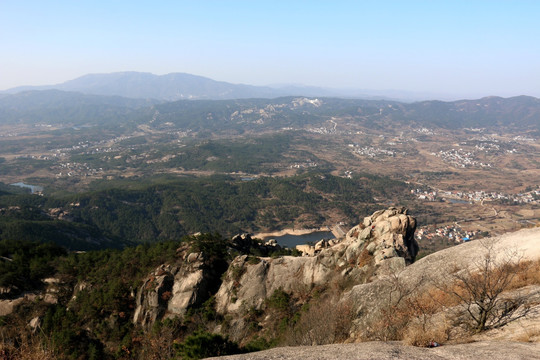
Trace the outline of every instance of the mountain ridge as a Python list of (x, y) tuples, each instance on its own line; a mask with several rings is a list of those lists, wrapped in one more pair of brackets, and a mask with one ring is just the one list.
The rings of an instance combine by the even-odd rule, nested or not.
[(461, 97), (452, 94), (421, 92), (402, 90), (373, 90), (357, 88), (331, 88), (293, 84), (272, 85), (260, 86), (214, 80), (207, 77), (180, 72), (158, 75), (147, 72), (125, 71), (109, 73), (91, 73), (58, 84), (34, 86), (20, 86), (0, 91), (0, 95), (18, 93), (24, 91), (54, 89), (68, 91), (76, 91), (88, 94), (101, 95), (114, 95), (135, 98), (150, 98), (165, 101), (173, 101), (183, 99), (207, 99), (211, 100), (257, 98), (272, 98), (284, 96), (307, 96), (334, 97), (411, 102), (437, 98), (448, 100), (454, 100)]
[(185, 99), (230, 99), (260, 97), (269, 98), (281, 96), (287, 93), (269, 87), (240, 84), (233, 84), (221, 81), (217, 81), (206, 77), (184, 73), (174, 73), (159, 75), (143, 72), (126, 71), (126, 72), (87, 74), (60, 84), (39, 86), (26, 86), (11, 88), (2, 93), (18, 93), (23, 91), (40, 90), (49, 90), (53, 89), (67, 91), (74, 91), (86, 94), (113, 96), (120, 96), (129, 98), (156, 99), (170, 101)]
[[(216, 130), (235, 127), (244, 131), (251, 128), (279, 129), (283, 127), (312, 125), (326, 121), (329, 116), (345, 116), (372, 127), (398, 123), (411, 125), (452, 129), (475, 128), (511, 127), (517, 129), (540, 131), (540, 99), (525, 95), (507, 98), (491, 96), (472, 100), (443, 101), (433, 100), (410, 103), (385, 100), (352, 99), (333, 97), (317, 97), (293, 96), (266, 98), (222, 99), (218, 100), (206, 99), (166, 101), (162, 100), (87, 94), (71, 91), (49, 89), (19, 92), (15, 94), (0, 94), (0, 117), (4, 123), (37, 123), (41, 122), (85, 124), (108, 123), (117, 125), (122, 121), (150, 121), (158, 111), (159, 118), (152, 120), (153, 125), (174, 124), (181, 128)], [(261, 123), (261, 118), (267, 119)]]

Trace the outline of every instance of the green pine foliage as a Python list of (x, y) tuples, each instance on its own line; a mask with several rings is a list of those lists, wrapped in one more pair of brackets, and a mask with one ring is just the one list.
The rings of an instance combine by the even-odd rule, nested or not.
[(345, 179), (321, 173), (314, 173), (287, 178), (262, 177), (251, 181), (244, 181), (224, 176), (214, 176), (206, 178), (171, 180), (147, 186), (141, 185), (119, 189), (103, 190), (76, 196), (81, 206), (70, 210), (77, 221), (105, 230), (112, 236), (135, 242), (144, 242), (169, 239), (196, 232), (219, 232), (228, 235), (244, 232), (252, 232), (275, 229), (288, 226), (301, 215), (312, 219), (311, 227), (325, 222), (324, 210), (343, 212), (343, 218), (353, 224), (361, 214), (367, 213), (375, 207), (374, 196), (401, 197), (406, 196), (407, 185), (382, 177), (364, 176), (353, 179)]
[[(159, 243), (126, 248), (122, 250), (109, 249), (98, 251), (68, 253), (57, 245), (17, 241), (0, 241), (0, 278), (1, 286), (18, 286), (20, 290), (46, 290), (41, 282), (44, 277), (54, 277), (56, 281), (56, 289), (57, 303), (50, 305), (43, 303), (37, 305), (25, 304), (14, 313), (1, 320), (5, 324), (28, 323), (31, 318), (37, 316), (41, 319), (40, 332), (33, 335), (41, 337), (43, 342), (52, 350), (58, 359), (97, 359), (112, 358), (113, 354), (121, 351), (122, 347), (134, 351), (139, 347), (132, 339), (138, 332), (131, 320), (134, 312), (135, 292), (141, 285), (144, 277), (160, 264), (171, 262), (176, 259), (176, 252), (182, 241)], [(7, 337), (18, 338), (17, 332), (26, 331), (26, 327), (7, 327), (3, 330)]]
[(0, 240), (0, 287), (11, 288), (17, 293), (27, 290), (42, 287), (42, 279), (52, 275), (55, 271), (54, 262), (60, 257), (66, 255), (66, 250), (54, 244), (46, 243), (6, 240)]
[[(178, 261), (178, 248), (204, 253), (205, 262), (213, 265), (213, 270), (223, 273), (236, 253), (230, 249), (231, 241), (218, 234), (203, 234), (196, 236), (184, 237), (181, 241), (139, 245), (121, 250), (115, 249), (69, 253), (54, 244), (0, 241), (0, 257), (10, 260), (0, 261), (3, 285), (12, 280), (27, 280), (27, 290), (36, 290), (38, 286), (43, 291), (49, 291), (40, 282), (45, 277), (53, 277), (57, 302), (51, 305), (43, 302), (23, 303), (16, 312), (0, 319), (4, 338), (10, 341), (33, 336), (59, 359), (145, 358), (146, 354), (155, 352), (160, 342), (170, 341), (170, 347), (179, 359), (193, 359), (237, 353), (262, 348), (263, 342), (255, 342), (245, 349), (219, 335), (209, 333), (207, 325), (224, 321), (216, 312), (215, 298), (211, 296), (201, 305), (189, 308), (184, 318), (167, 319), (156, 322), (150, 333), (132, 323), (135, 307), (135, 293), (141, 286), (145, 277), (159, 265)], [(36, 316), (40, 319), (39, 332), (23, 334), (31, 329), (17, 324), (26, 324)], [(279, 294), (272, 297), (278, 308), (282, 307)], [(34, 287), (30, 287), (29, 279), (34, 279)]]
[(230, 355), (243, 352), (239, 346), (235, 343), (220, 335), (206, 332), (196, 332), (189, 336), (181, 343), (176, 345), (177, 356), (181, 359), (190, 360), (195, 360), (209, 357)]
[[(378, 197), (402, 202), (408, 195), (408, 185), (385, 177), (363, 174), (351, 179), (338, 177), (319, 171), (286, 178), (262, 177), (247, 181), (235, 177), (219, 175), (197, 178), (157, 178), (134, 182), (127, 180), (110, 183), (112, 187), (63, 197), (0, 194), (0, 239), (48, 242), (53, 242), (72, 250), (89, 250), (107, 247), (118, 248), (132, 244), (175, 240), (187, 235), (199, 232), (208, 233), (217, 232), (230, 236), (240, 233), (274, 230), (292, 226), (317, 227), (328, 221), (325, 214), (340, 214), (340, 219), (353, 225), (359, 217), (379, 207), (373, 198)], [(50, 214), (53, 208), (60, 209), (67, 214), (63, 219)]]

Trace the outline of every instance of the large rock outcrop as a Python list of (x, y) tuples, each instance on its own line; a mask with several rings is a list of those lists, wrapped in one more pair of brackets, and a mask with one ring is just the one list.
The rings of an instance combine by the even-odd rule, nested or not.
[(413, 262), (418, 252), (418, 245), (414, 237), (414, 233), (416, 229), (416, 220), (407, 214), (406, 208), (388, 208), (390, 209), (377, 211), (372, 215), (363, 219), (363, 222), (351, 229), (346, 235), (346, 243), (350, 245), (348, 251), (355, 251), (355, 248), (360, 247), (369, 242), (367, 247), (368, 251), (373, 254), (376, 264), (380, 264), (384, 260), (397, 257), (403, 258), (409, 264)]
[[(383, 276), (371, 282), (356, 285), (348, 292), (342, 295), (341, 301), (348, 301), (354, 304), (355, 313), (352, 330), (352, 337), (359, 337), (368, 329), (373, 319), (388, 303), (396, 289), (396, 285), (412, 294), (420, 294), (434, 288), (434, 284), (445, 284), (453, 279), (450, 274), (456, 273), (456, 269), (476, 271), (479, 264), (483, 265), (484, 256), (489, 250), (495, 262), (504, 262), (510, 255), (515, 260), (530, 260), (535, 261), (540, 258), (540, 228), (531, 228), (495, 237), (468, 242), (433, 253), (417, 261), (391, 276)], [(539, 295), (537, 287), (530, 287), (527, 297), (531, 299), (532, 304), (526, 306), (538, 306), (538, 301), (533, 299)], [(519, 326), (524, 327), (526, 317), (520, 320)], [(536, 308), (531, 314), (536, 313), (537, 319), (540, 309)], [(515, 335), (519, 331), (511, 330)], [(514, 336), (508, 338), (515, 340)]]
[(133, 321), (144, 326), (150, 326), (157, 320), (170, 317), (183, 317), (190, 307), (196, 307), (202, 304), (218, 291), (221, 284), (221, 277), (228, 267), (227, 259), (231, 254), (244, 253), (254, 253), (266, 255), (281, 248), (274, 242), (262, 242), (252, 239), (249, 234), (240, 234), (227, 241), (217, 237), (202, 235), (194, 235), (191, 240), (177, 250), (177, 256), (178, 260), (171, 264), (162, 264), (149, 275), (138, 290), (136, 296), (136, 309), (134, 314)]
[[(162, 318), (178, 316), (182, 317), (189, 308), (200, 305), (215, 294), (216, 311), (231, 321), (231, 327), (240, 331), (231, 331), (240, 337), (242, 333), (242, 316), (250, 309), (262, 310), (266, 301), (277, 289), (292, 294), (309, 294), (315, 287), (324, 288), (333, 283), (344, 282), (359, 284), (370, 281), (374, 276), (400, 270), (415, 259), (418, 247), (413, 237), (416, 225), (415, 219), (408, 215), (405, 208), (392, 208), (378, 211), (350, 230), (342, 242), (327, 242), (324, 246), (314, 247), (314, 256), (301, 256), (261, 257), (250, 255), (237, 255), (228, 267), (223, 257), (234, 253), (269, 254), (276, 244), (262, 244), (245, 234), (234, 237), (231, 241), (222, 244), (220, 256), (212, 256), (202, 251), (195, 251), (187, 244), (178, 251), (178, 259), (175, 263), (161, 265), (148, 277), (137, 292), (134, 322), (147, 327)], [(233, 340), (240, 340), (233, 335)]]
[(216, 292), (220, 283), (219, 279), (224, 270), (223, 259), (211, 259), (201, 252), (191, 252), (188, 245), (186, 244), (178, 250), (179, 260), (173, 264), (165, 264), (158, 267), (144, 282), (137, 292), (136, 301), (136, 308), (133, 321), (147, 327), (157, 320), (168, 317), (183, 316), (189, 307), (200, 305)]
[(260, 258), (254, 259), (247, 256), (239, 256), (231, 263), (216, 297), (217, 312), (232, 319), (230, 326), (239, 328), (232, 333), (242, 334), (242, 315), (249, 309), (262, 309), (266, 299), (279, 289), (294, 294), (308, 293), (316, 287), (323, 287), (334, 281), (348, 281), (359, 284), (369, 281), (374, 275), (391, 271), (398, 271), (414, 260), (418, 250), (418, 246), (414, 239), (416, 220), (408, 215), (405, 208), (391, 208), (379, 211), (364, 219), (362, 223), (354, 227), (348, 232), (345, 240), (331, 247), (323, 248), (313, 256), (294, 257), (288, 256), (276, 258)]

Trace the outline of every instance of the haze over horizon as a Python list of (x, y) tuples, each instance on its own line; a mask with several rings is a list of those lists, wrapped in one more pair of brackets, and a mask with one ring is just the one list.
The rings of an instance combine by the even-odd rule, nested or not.
[(121, 1), (111, 3), (103, 1), (85, 2), (56, 1), (52, 4), (32, 0), (23, 2), (1, 2), (0, 7), (0, 38), (4, 55), (0, 59), (0, 90), (27, 85), (48, 85), (61, 83), (91, 73), (109, 73), (123, 71), (147, 72), (159, 75), (179, 72), (207, 77), (214, 80), (252, 85), (295, 84), (340, 89), (398, 90), (426, 94), (444, 94), (457, 97), (509, 96), (526, 95), (540, 97), (540, 28), (536, 25), (540, 12), (540, 3), (535, 1), (473, 1), (436, 2), (430, 1), (333, 2), (311, 1), (230, 1), (178, 2), (166, 1), (155, 4)]

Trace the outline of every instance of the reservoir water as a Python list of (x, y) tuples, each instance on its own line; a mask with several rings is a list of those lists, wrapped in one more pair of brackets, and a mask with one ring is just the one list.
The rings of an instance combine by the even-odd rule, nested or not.
[(22, 182), (16, 182), (18, 183), (9, 184), (12, 186), (17, 186), (23, 188), (29, 188), (32, 194), (36, 193), (37, 192), (41, 192), (43, 191), (43, 187), (39, 186), (26, 184)]
[(286, 235), (275, 237), (270, 237), (266, 239), (271, 239), (271, 238), (275, 239), (277, 243), (281, 246), (285, 246), (289, 248), (293, 248), (297, 245), (307, 244), (309, 242), (315, 243), (323, 239), (331, 239), (335, 238), (332, 232), (328, 231), (322, 231), (318, 232), (314, 232), (309, 234), (299, 235)]

